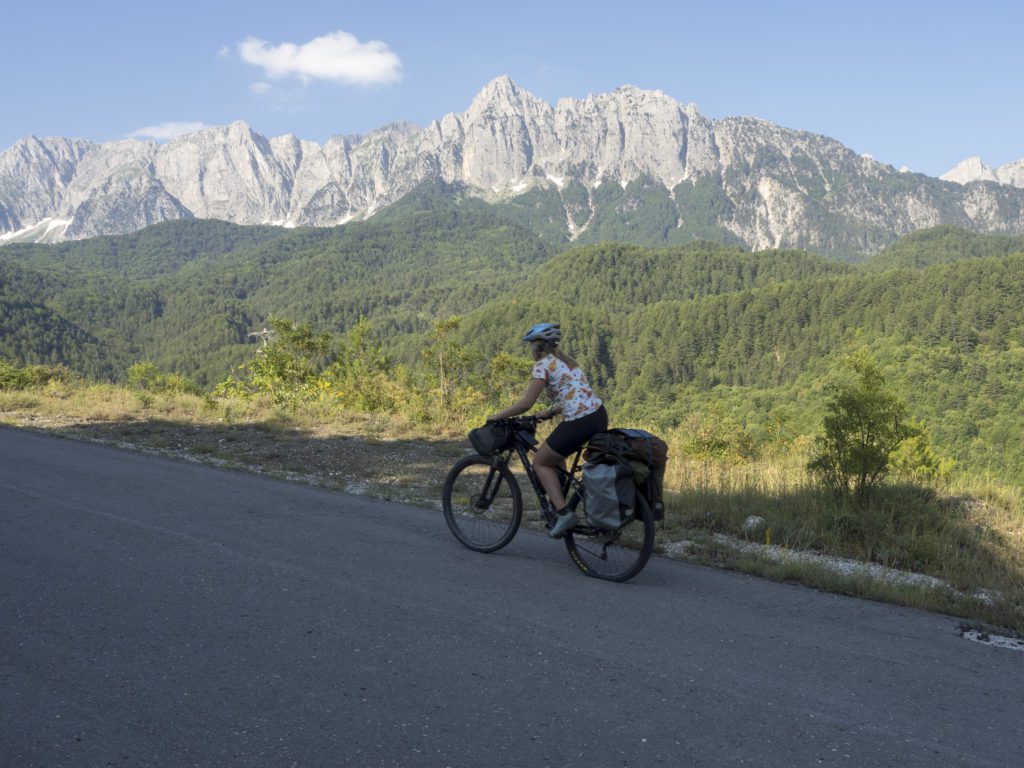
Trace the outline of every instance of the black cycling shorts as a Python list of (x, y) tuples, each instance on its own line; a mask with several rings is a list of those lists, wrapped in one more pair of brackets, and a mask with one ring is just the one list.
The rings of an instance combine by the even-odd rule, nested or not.
[(545, 442), (554, 452), (564, 457), (571, 455), (587, 442), (595, 434), (608, 429), (608, 414), (603, 404), (598, 410), (581, 418), (569, 421), (563, 421), (556, 426)]

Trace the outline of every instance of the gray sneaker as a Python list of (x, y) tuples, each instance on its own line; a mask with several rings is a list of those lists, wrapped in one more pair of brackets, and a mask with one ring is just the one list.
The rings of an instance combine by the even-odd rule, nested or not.
[(550, 538), (559, 538), (564, 537), (565, 533), (575, 527), (578, 523), (578, 519), (575, 512), (571, 509), (565, 511), (557, 517), (556, 521), (549, 532)]

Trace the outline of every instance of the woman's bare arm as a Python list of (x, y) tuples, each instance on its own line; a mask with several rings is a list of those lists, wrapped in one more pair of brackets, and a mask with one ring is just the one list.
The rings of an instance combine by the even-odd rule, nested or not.
[(509, 407), (499, 412), (488, 417), (487, 421), (493, 421), (507, 418), (525, 413), (532, 408), (543, 391), (545, 383), (542, 379), (532, 378), (529, 383), (522, 398)]

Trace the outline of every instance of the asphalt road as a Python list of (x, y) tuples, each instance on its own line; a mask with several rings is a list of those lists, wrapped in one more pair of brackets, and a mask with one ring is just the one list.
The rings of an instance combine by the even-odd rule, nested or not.
[(527, 530), (494, 556), (469, 552), (449, 535), (441, 513), (0, 428), (0, 764), (5, 768), (79, 766), (741, 766), (1019, 766), (1024, 764), (1024, 654), (962, 640), (956, 620), (656, 558), (635, 580), (622, 586), (588, 579), (574, 568), (561, 545)]

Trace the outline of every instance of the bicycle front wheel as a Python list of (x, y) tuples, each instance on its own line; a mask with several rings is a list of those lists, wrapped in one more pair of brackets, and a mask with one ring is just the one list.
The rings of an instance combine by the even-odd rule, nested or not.
[(451, 531), (464, 546), (479, 552), (494, 552), (508, 544), (517, 531), (522, 519), (522, 501), (520, 487), (506, 464), (493, 462), (484, 456), (475, 455), (463, 458), (450, 470), (443, 485), (442, 498), (445, 519)]
[(651, 510), (645, 499), (638, 493), (635, 519), (620, 529), (613, 531), (601, 529), (585, 524), (567, 533), (564, 539), (566, 547), (573, 561), (586, 575), (601, 579), (618, 582), (624, 582), (638, 574), (645, 566), (653, 550), (655, 535), (655, 527)]

